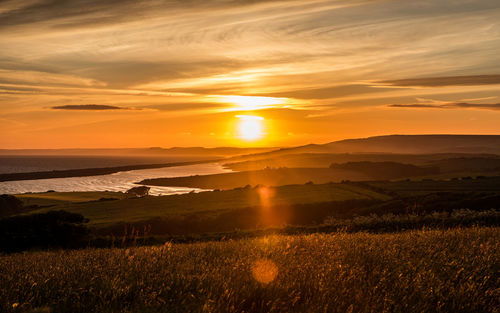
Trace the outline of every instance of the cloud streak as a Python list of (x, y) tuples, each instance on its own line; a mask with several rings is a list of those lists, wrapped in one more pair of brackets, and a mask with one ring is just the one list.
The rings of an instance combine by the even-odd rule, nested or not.
[(427, 104), (423, 103), (407, 104), (392, 104), (388, 107), (402, 108), (419, 109), (475, 109), (496, 110), (500, 110), (500, 103), (481, 104), (477, 104), (464, 102), (448, 102), (450, 103), (438, 104)]
[[(426, 121), (410, 129), (415, 112), (396, 108), (464, 109), (452, 112), (457, 120), (449, 121), (452, 131), (460, 117), (472, 113), (466, 109), (483, 109), (475, 115), (484, 115), (481, 123), (471, 124), (476, 132), (498, 130), (497, 102), (500, 91), (500, 7), (497, 0), (354, 0), (350, 1), (334, 0), (74, 0), (0, 0), (0, 116), (17, 122), (18, 128), (0, 124), (0, 133), (14, 145), (28, 142), (43, 143), (33, 129), (50, 129), (54, 125), (64, 123), (69, 137), (83, 138), (96, 129), (92, 123), (99, 119), (102, 133), (130, 134), (126, 142), (141, 142), (141, 136), (160, 139), (165, 134), (192, 132), (194, 127), (204, 134), (230, 132), (232, 112), (223, 118), (217, 114), (233, 105), (216, 101), (214, 96), (261, 96), (287, 98), (286, 108), (276, 109), (275, 121), (265, 117), (276, 129), (292, 127), (286, 132), (324, 134), (306, 141), (326, 140), (333, 130), (332, 125), (345, 125), (336, 132), (363, 130), (371, 124), (376, 132), (381, 132), (374, 122), (384, 120), (381, 126), (404, 133), (406, 127), (413, 132), (444, 112), (423, 109), (419, 114), (426, 115)], [(324, 128), (303, 120), (306, 113), (324, 118)], [(366, 114), (345, 124), (341, 118), (350, 114)], [(278, 117), (286, 112), (298, 113), (280, 124)], [(187, 144), (174, 136), (162, 145)], [(133, 123), (140, 125), (145, 134), (134, 135)], [(445, 99), (445, 102), (422, 101), (417, 98)], [(61, 132), (54, 132), (63, 144), (66, 140)], [(203, 140), (193, 144), (221, 144)], [(391, 103), (394, 110), (385, 110)], [(93, 110), (96, 114), (82, 114)], [(395, 114), (390, 119), (384, 114)]]
[(486, 85), (491, 85), (500, 84), (500, 75), (496, 74), (497, 75), (484, 75), (462, 76), (436, 77), (416, 78), (393, 80), (380, 81), (379, 83), (386, 84), (394, 86), (413, 87), (432, 87), (455, 86), (463, 86)]
[(110, 105), (86, 104), (82, 104), (84, 105), (68, 105), (52, 106), (51, 109), (56, 110), (64, 110), (85, 111), (95, 111), (114, 110), (125, 110), (130, 108), (126, 108)]
[(207, 1), (199, 0), (187, 0), (183, 1), (169, 0), (156, 1), (152, 0), (141, 1), (127, 0), (109, 0), (105, 1), (95, 0), (74, 0), (70, 1), (60, 0), (40, 0), (36, 1), (26, 1), (25, 5), (19, 4), (0, 3), (0, 28), (11, 29), (17, 26), (40, 24), (47, 24), (54, 28), (67, 28), (92, 27), (132, 22), (148, 17), (155, 17), (160, 13), (169, 12), (173, 14), (199, 12), (207, 12), (218, 10), (266, 4), (294, 2), (293, 0), (254, 0), (250, 1), (240, 0), (211, 0)]
[(387, 92), (391, 90), (388, 88), (378, 88), (368, 85), (354, 84), (352, 85), (346, 85), (332, 86), (320, 88), (316, 88), (295, 90), (290, 90), (290, 91), (265, 94), (265, 96), (276, 97), (286, 97), (300, 99), (329, 99), (341, 97), (354, 95)]

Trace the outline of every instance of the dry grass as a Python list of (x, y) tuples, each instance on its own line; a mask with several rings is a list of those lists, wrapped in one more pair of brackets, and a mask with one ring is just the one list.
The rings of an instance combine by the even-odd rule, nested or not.
[(37, 252), (0, 256), (0, 311), (29, 311), (33, 309), (55, 312), (348, 312), (500, 312), (500, 267), (500, 228), (472, 228), (441, 231), (414, 231), (395, 234), (344, 234), (289, 236), (273, 236), (247, 240), (188, 244), (167, 244), (163, 246), (122, 249), (90, 249), (77, 251)]

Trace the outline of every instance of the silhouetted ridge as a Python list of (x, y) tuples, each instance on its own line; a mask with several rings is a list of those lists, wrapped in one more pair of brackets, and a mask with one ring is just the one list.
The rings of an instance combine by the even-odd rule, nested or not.
[(500, 136), (496, 135), (390, 135), (386, 136), (380, 136), (356, 139), (350, 139), (329, 143), (322, 146), (329, 150), (341, 152), (367, 152), (412, 153), (436, 153), (455, 152), (496, 153), (500, 153)]
[(242, 159), (271, 157), (290, 154), (309, 153), (380, 153), (407, 154), (432, 154), (451, 153), (500, 154), (500, 135), (386, 135), (365, 138), (351, 139), (336, 141), (324, 144), (310, 144), (302, 146), (281, 149), (268, 152), (254, 154), (233, 158), (236, 159)]

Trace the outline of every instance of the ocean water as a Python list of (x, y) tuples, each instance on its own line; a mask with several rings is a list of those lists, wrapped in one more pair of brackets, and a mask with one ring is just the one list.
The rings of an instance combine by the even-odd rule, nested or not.
[(33, 172), (59, 170), (94, 168), (114, 167), (121, 166), (147, 164), (159, 164), (177, 162), (186, 162), (199, 160), (201, 157), (173, 156), (76, 156), (70, 155), (66, 156), (50, 155), (39, 156), (35, 155), (22, 155), (18, 156), (6, 155), (0, 155), (0, 173), (14, 173)]
[[(127, 171), (104, 175), (84, 177), (77, 177), (16, 181), (0, 182), (0, 194), (13, 194), (31, 192), (44, 192), (50, 190), (61, 192), (82, 191), (125, 191), (137, 185), (133, 183), (149, 178), (173, 177), (214, 174), (228, 172), (232, 171), (224, 168), (221, 163), (209, 163), (202, 164), (163, 168)], [(162, 195), (188, 193), (192, 191), (199, 192), (203, 189), (180, 187), (163, 187), (151, 186), (150, 194), (155, 195)]]

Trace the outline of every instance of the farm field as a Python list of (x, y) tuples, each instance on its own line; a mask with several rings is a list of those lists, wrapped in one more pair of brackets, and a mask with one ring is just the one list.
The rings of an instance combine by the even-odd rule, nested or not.
[(278, 169), (269, 169), (252, 171), (236, 172), (208, 175), (200, 175), (181, 177), (146, 179), (140, 182), (142, 184), (156, 186), (175, 186), (190, 187), (206, 189), (230, 189), (249, 185), (253, 186), (257, 185), (276, 186), (292, 184), (303, 184), (311, 181), (318, 184), (333, 182), (339, 182), (344, 179), (359, 180), (372, 180), (371, 176), (366, 175), (355, 171), (343, 170), (337, 170), (326, 168), (282, 168)]
[(4, 312), (22, 312), (34, 310), (38, 312), (499, 312), (500, 300), (499, 256), (500, 252), (500, 227), (458, 229), (442, 231), (410, 231), (393, 234), (339, 233), (325, 235), (269, 236), (255, 239), (189, 244), (167, 244), (158, 246), (123, 249), (88, 249), (60, 252), (33, 252), (0, 256), (0, 285), (10, 288), (0, 288), (0, 310)]
[(165, 234), (180, 234), (227, 231), (296, 225), (321, 224), (326, 217), (343, 218), (351, 218), (357, 215), (366, 216), (372, 214), (407, 214), (409, 209), (414, 213), (430, 213), (434, 211), (447, 211), (458, 209), (487, 210), (498, 207), (498, 199), (500, 195), (500, 177), (495, 177), (484, 178), (453, 180), (383, 181), (290, 185), (274, 187), (249, 187), (226, 190), (165, 196), (150, 196), (139, 198), (126, 198), (123, 193), (101, 192), (90, 192), (22, 194), (16, 196), (33, 209), (23, 214), (42, 213), (55, 210), (63, 210), (82, 215), (89, 220), (88, 226), (101, 234), (122, 233), (125, 224), (142, 228), (152, 226), (154, 235)]
[(97, 201), (104, 198), (113, 199), (124, 199), (126, 195), (120, 192), (87, 192), (56, 192), (34, 193), (19, 194), (15, 196), (23, 202), (24, 206), (48, 206), (67, 205), (73, 203), (79, 203), (84, 202)]
[(388, 154), (378, 153), (292, 153), (272, 157), (265, 153), (255, 156), (243, 156), (230, 158), (225, 165), (233, 170), (238, 171), (260, 170), (266, 168), (278, 168), (282, 167), (295, 168), (327, 168), (333, 163), (358, 162), (395, 162), (425, 166), (437, 166), (442, 167), (445, 172), (450, 172), (461, 171), (465, 168), (475, 171), (490, 169), (500, 166), (500, 159), (498, 155), (490, 154), (445, 153), (435, 154), (402, 154), (392, 153)]
[[(387, 181), (396, 181), (409, 180), (413, 182), (434, 180), (439, 182), (438, 188), (445, 185), (450, 186), (457, 186), (449, 190), (458, 189), (465, 190), (468, 183), (462, 183), (463, 177), (470, 179), (478, 177), (482, 178), (493, 179), (493, 181), (473, 182), (476, 189), (489, 184), (492, 188), (496, 187), (491, 183), (498, 182), (499, 170), (485, 172), (477, 171), (464, 171), (449, 173), (440, 173), (438, 168), (427, 168), (398, 163), (383, 163), (346, 163), (334, 168), (275, 168), (207, 175), (199, 175), (180, 177), (145, 179), (139, 183), (152, 186), (172, 186), (208, 189), (230, 189), (248, 185), (253, 186), (257, 185), (276, 186), (292, 184), (303, 184), (309, 182), (320, 184), (331, 182), (354, 181), (373, 181), (383, 184)], [(405, 167), (410, 167), (409, 173), (403, 173)], [(433, 190), (426, 188), (425, 193)], [(445, 182), (455, 180), (452, 184)]]
[[(15, 195), (24, 201), (31, 204), (45, 205), (52, 204), (52, 206), (32, 211), (29, 213), (39, 213), (54, 210), (65, 210), (69, 212), (82, 214), (90, 220), (89, 226), (106, 227), (116, 223), (125, 222), (134, 222), (146, 220), (157, 217), (177, 216), (187, 214), (217, 214), (225, 211), (245, 208), (264, 204), (271, 205), (287, 205), (339, 201), (355, 199), (370, 199), (387, 200), (388, 196), (366, 188), (336, 183), (317, 185), (291, 185), (272, 188), (239, 188), (231, 190), (195, 193), (165, 196), (151, 196), (140, 198), (127, 199), (120, 193), (79, 193), (48, 193)], [(121, 200), (103, 201), (94, 201), (103, 197), (118, 198)], [(79, 202), (84, 198), (88, 199), (88, 202)]]
[(482, 177), (474, 178), (470, 176), (464, 176), (466, 177), (452, 179), (442, 180), (425, 179), (415, 180), (385, 181), (379, 181), (367, 182), (368, 185), (386, 190), (394, 192), (401, 196), (407, 196), (420, 195), (438, 192), (481, 192), (500, 193), (500, 176)]

